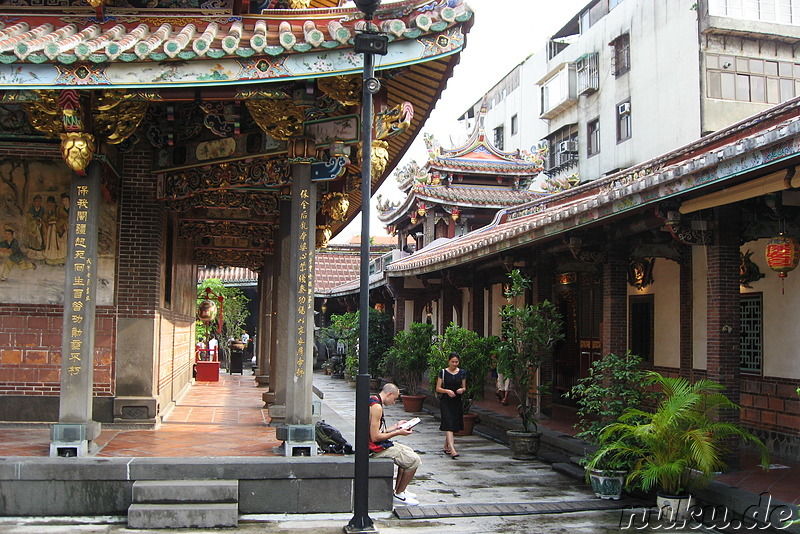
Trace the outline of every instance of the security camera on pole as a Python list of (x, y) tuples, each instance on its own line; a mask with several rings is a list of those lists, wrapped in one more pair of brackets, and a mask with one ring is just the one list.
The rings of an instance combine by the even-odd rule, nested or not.
[(371, 150), (373, 131), (373, 95), (380, 90), (380, 82), (374, 76), (374, 54), (386, 55), (388, 47), (388, 37), (378, 33), (377, 27), (370, 22), (382, 0), (354, 0), (358, 9), (364, 13), (365, 29), (355, 35), (354, 52), (364, 54), (363, 67), (362, 127), (362, 172), (360, 268), (360, 307), (359, 364), (356, 385), (356, 418), (355, 422), (356, 440), (353, 517), (343, 531), (350, 533), (373, 533), (378, 532), (368, 514), (369, 452), (368, 446), (369, 436), (369, 392), (368, 351), (369, 287), (370, 218), (369, 207), (371, 195)]

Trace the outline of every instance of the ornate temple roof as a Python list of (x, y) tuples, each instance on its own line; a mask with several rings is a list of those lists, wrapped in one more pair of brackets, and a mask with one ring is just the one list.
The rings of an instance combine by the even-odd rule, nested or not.
[(492, 223), (462, 236), (423, 249), (386, 267), (389, 276), (414, 276), (474, 261), (505, 251), (561, 237), (567, 232), (579, 229), (647, 207), (682, 194), (706, 191), (759, 171), (800, 157), (800, 96), (792, 100), (666, 154), (602, 179), (595, 180), (532, 202), (498, 212)]
[[(35, 7), (0, 6), (0, 89), (46, 89), (66, 86), (152, 88), (258, 82), (270, 80), (355, 74), (362, 70), (362, 56), (353, 52), (353, 36), (364, 27), (363, 16), (355, 7), (335, 7), (302, 10), (268, 9), (257, 15), (234, 15), (230, 10), (222, 9), (177, 15), (173, 12), (148, 13), (138, 9), (106, 7), (102, 20), (87, 4), (82, 8), (76, 5), (58, 13)], [(461, 0), (439, 4), (421, 0), (409, 0), (386, 5), (376, 12), (375, 24), (390, 38), (388, 55), (376, 64), (376, 70), (400, 67), (458, 52), (465, 45), (461, 24), (471, 19), (472, 13)]]
[(484, 106), (479, 114), (473, 131), (468, 140), (460, 147), (445, 150), (431, 135), (425, 134), (425, 141), (428, 151), (428, 160), (421, 169), (415, 161), (396, 172), (399, 189), (407, 193), (406, 199), (398, 205), (379, 203), (379, 219), (389, 226), (404, 218), (418, 202), (428, 202), (450, 206), (497, 209), (524, 203), (543, 196), (548, 193), (529, 191), (527, 187), (531, 180), (543, 170), (543, 160), (538, 156), (522, 151), (505, 152), (498, 149), (488, 140), (485, 130), (485, 120), (486, 110)]
[[(24, 139), (63, 144), (65, 131), (84, 140), (95, 139), (100, 152), (115, 144), (114, 155), (127, 154), (140, 144), (153, 152), (152, 171), (158, 183), (158, 201), (178, 215), (177, 235), (192, 242), (195, 264), (245, 267), (258, 271), (273, 251), (281, 195), (285, 195), (292, 182), (288, 153), (299, 139), (313, 139), (315, 179), (321, 182), (317, 236), (334, 236), (361, 210), (360, 160), (363, 53), (355, 53), (355, 35), (368, 29), (360, 11), (333, 0), (224, 0), (90, 0), (58, 0), (16, 0), (0, 3), (0, 104), (16, 120), (4, 120), (0, 132), (3, 139)], [(373, 188), (377, 188), (402, 158), (441, 95), (465, 45), (473, 14), (463, 0), (405, 0), (383, 3), (375, 13), (371, 28), (388, 37), (388, 54), (375, 56), (375, 71), (381, 87), (374, 97), (376, 129), (372, 152)], [(345, 143), (352, 158), (332, 154), (332, 141)], [(86, 163), (71, 155), (66, 163), (82, 173)], [(333, 194), (341, 197), (338, 206), (327, 202)]]

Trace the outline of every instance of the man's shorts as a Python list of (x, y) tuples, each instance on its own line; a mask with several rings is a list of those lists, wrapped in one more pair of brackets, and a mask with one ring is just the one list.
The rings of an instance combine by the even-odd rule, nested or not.
[(393, 446), (370, 455), (374, 458), (391, 458), (398, 467), (407, 470), (413, 470), (418, 468), (421, 464), (421, 460), (418, 454), (410, 447), (400, 443), (394, 442)]

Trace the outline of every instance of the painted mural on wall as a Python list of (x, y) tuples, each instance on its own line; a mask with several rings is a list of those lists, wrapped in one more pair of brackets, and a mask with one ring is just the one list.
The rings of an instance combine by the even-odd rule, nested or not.
[[(0, 160), (0, 278), (0, 302), (28, 304), (63, 304), (64, 300), (69, 211), (71, 206), (69, 194), (71, 171), (62, 161), (27, 161), (5, 158)], [(97, 288), (97, 305), (113, 304), (114, 254), (116, 247), (116, 203), (105, 194), (101, 204), (98, 241), (99, 273)]]

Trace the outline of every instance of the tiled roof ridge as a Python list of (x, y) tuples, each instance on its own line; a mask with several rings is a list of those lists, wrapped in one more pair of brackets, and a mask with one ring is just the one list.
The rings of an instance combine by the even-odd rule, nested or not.
[[(796, 112), (800, 104), (800, 97), (739, 122), (719, 132), (611, 176), (553, 195), (547, 199), (499, 211), (491, 224), (452, 240), (435, 250), (419, 252), (393, 263), (386, 269), (390, 275), (399, 276), (436, 270), (446, 263), (462, 261), (467, 254), (473, 259), (526, 244), (533, 240), (558, 234), (640, 206), (674, 196), (689, 188), (701, 187), (716, 180), (726, 179), (719, 173), (732, 172), (736, 175), (749, 169), (743, 160), (745, 155), (780, 142), (789, 143), (783, 150), (769, 152), (769, 163), (800, 153), (800, 116)], [(746, 133), (748, 129), (788, 114), (782, 121), (770, 124), (758, 131)], [(683, 176), (695, 176), (702, 172), (709, 174), (702, 180), (687, 180), (685, 184), (680, 183)], [(658, 171), (647, 172), (649, 165), (658, 165)], [(709, 148), (704, 152), (697, 154), (704, 146)], [(711, 175), (709, 169), (716, 169)]]
[[(418, 200), (437, 202), (462, 207), (476, 207), (494, 209), (498, 209), (509, 206), (528, 203), (530, 199), (549, 194), (535, 191), (487, 185), (436, 185), (416, 184), (400, 205), (378, 214), (378, 219), (382, 222), (389, 224), (404, 215), (414, 204)], [(492, 202), (466, 198), (449, 198), (436, 192), (452, 191), (457, 190), (464, 193), (478, 191), (502, 193), (512, 197), (505, 200), (498, 198)]]
[[(108, 9), (109, 16), (101, 22), (92, 14), (44, 14), (0, 10), (4, 20), (15, 20), (15, 24), (0, 23), (0, 63), (55, 63), (70, 64), (80, 61), (88, 61), (92, 63), (184, 60), (200, 57), (215, 59), (249, 57), (257, 54), (278, 55), (351, 47), (354, 34), (363, 28), (362, 14), (355, 7), (313, 8), (296, 12), (285, 10), (267, 10), (261, 15), (193, 14), (166, 15), (162, 14), (117, 13), (113, 8)], [(416, 38), (429, 33), (438, 33), (473, 17), (463, 0), (434, 4), (427, 0), (408, 0), (378, 10), (375, 22), (391, 41)]]

